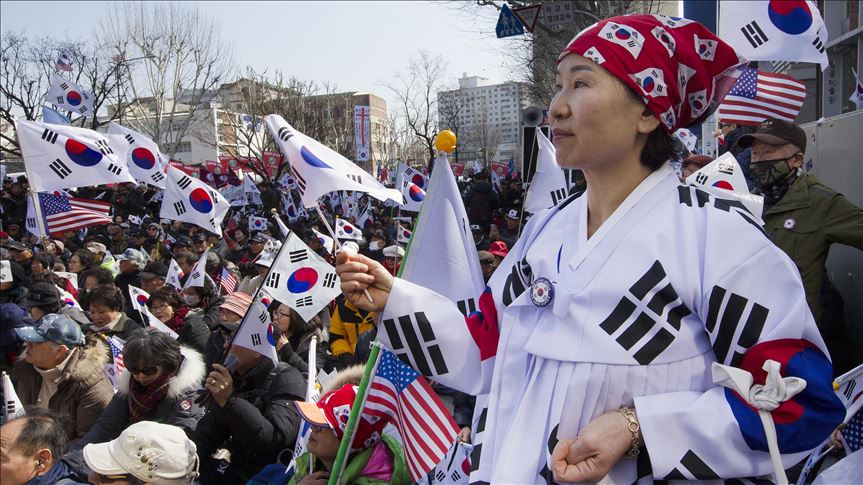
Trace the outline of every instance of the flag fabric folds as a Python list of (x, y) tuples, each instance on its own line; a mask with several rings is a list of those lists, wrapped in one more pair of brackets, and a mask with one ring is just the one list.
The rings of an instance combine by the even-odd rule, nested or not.
[(17, 120), (16, 129), (24, 161), (28, 169), (29, 182), (33, 191), (50, 192), (68, 188), (129, 182), (135, 181), (125, 164), (114, 152), (107, 138), (101, 134), (89, 129), (68, 126), (54, 125), (31, 121)]
[(67, 126), (70, 125), (70, 121), (67, 117), (56, 110), (46, 106), (42, 106), (42, 119), (44, 123), (51, 124), (63, 125)]
[(852, 67), (852, 72), (854, 76), (855, 83), (854, 90), (852, 94), (849, 98), (850, 101), (855, 104), (856, 108), (859, 109), (863, 108), (863, 81), (856, 71)]
[(256, 352), (270, 359), (276, 364), (279, 362), (275, 344), (272, 325), (267, 308), (261, 301), (253, 303), (244, 317), (231, 345), (236, 345)]
[(197, 287), (204, 287), (207, 275), (206, 270), (206, 266), (208, 250), (201, 254), (200, 256), (194, 267), (193, 267), (189, 276), (185, 283), (184, 288)]
[(345, 219), (337, 218), (336, 221), (335, 233), (337, 238), (340, 239), (363, 240), (362, 231)]
[(118, 156), (125, 161), (130, 173), (137, 181), (164, 189), (166, 176), (164, 167), (169, 157), (160, 152), (158, 145), (151, 139), (136, 131), (113, 122), (109, 124), (107, 133), (113, 147), (118, 150)]
[(399, 223), (396, 228), (397, 242), (403, 244), (407, 244), (410, 240), (413, 232), (405, 228)]
[(46, 95), (44, 101), (58, 107), (82, 116), (90, 117), (94, 116), (93, 109), (93, 95), (85, 91), (77, 84), (70, 80), (57, 76), (52, 76), (52, 83)]
[(266, 277), (261, 288), (274, 298), (294, 309), (307, 322), (327, 305), (341, 292), (339, 279), (334, 268), (299, 239), (293, 232), (285, 240), (284, 245)]
[(72, 64), (71, 55), (68, 49), (61, 49), (58, 54), (58, 58), (55, 64), (55, 69), (62, 71), (68, 72), (72, 72)]
[(739, 55), (749, 60), (809, 62), (821, 64), (822, 71), (827, 68), (829, 63), (825, 48), (828, 38), (827, 29), (816, 4), (810, 0), (800, 1), (727, 0), (719, 2), (718, 36), (734, 48)]
[(40, 208), (48, 234), (55, 234), (82, 229), (91, 226), (108, 224), (112, 222), (110, 215), (111, 204), (105, 202), (88, 200), (84, 199), (44, 193), (39, 193), (38, 197)]
[(2, 372), (2, 386), (5, 404), (5, 410), (4, 415), (6, 420), (25, 415), (24, 407), (15, 389), (10, 377), (6, 372)]
[(219, 192), (196, 179), (169, 165), (166, 168), (167, 180), (160, 212), (160, 217), (194, 224), (218, 235), (222, 235), (221, 224), (230, 206), (228, 202)]
[(541, 131), (537, 129), (536, 134), (538, 146), (538, 154), (537, 169), (526, 194), (523, 209), (528, 212), (536, 213), (542, 210), (556, 206), (562, 200), (566, 198), (568, 194), (566, 176), (556, 161), (556, 149), (549, 139)]
[(250, 216), (248, 224), (249, 231), (265, 231), (268, 227), (268, 221), (266, 217)]
[(220, 287), (223, 290), (224, 294), (231, 294), (236, 290), (237, 282), (236, 278), (234, 277), (228, 269), (223, 267), (221, 272), (219, 281)]
[(289, 161), (292, 173), (297, 182), (302, 203), (307, 209), (318, 205), (317, 199), (327, 193), (339, 190), (351, 190), (365, 192), (380, 200), (393, 200), (401, 204), (403, 199), (397, 190), (387, 188), (366, 172), (340, 154), (298, 131), (287, 123), (281, 116), (271, 114), (265, 117), (265, 121), (273, 138), (285, 158)]
[(286, 226), (282, 219), (280, 215), (276, 214), (274, 217), (274, 219), (277, 225), (278, 226), (283, 238), (287, 237), (287, 236), (290, 232), (289, 228)]
[(746, 68), (721, 103), (718, 109), (718, 119), (727, 123), (735, 123), (745, 125), (757, 125), (768, 118), (776, 118), (791, 122), (795, 120), (804, 102), (806, 94), (805, 84), (788, 75), (758, 71), (752, 68)]
[(147, 306), (147, 302), (150, 294), (137, 287), (130, 285), (128, 289), (133, 308), (141, 314), (145, 324), (159, 331), (168, 335), (174, 339), (178, 339), (178, 334), (172, 330), (166, 325), (159, 320), (156, 316), (152, 314)]
[(169, 264), (168, 275), (167, 273), (165, 284), (173, 287), (181, 291), (182, 287), (181, 281), (184, 276), (183, 272), (180, 268), (177, 262), (172, 258)]
[(332, 254), (335, 249), (335, 244), (334, 239), (320, 232), (313, 228), (311, 229), (319, 241), (327, 252)]
[(418, 482), (442, 460), (455, 441), (458, 429), (452, 417), (440, 399), (422, 375), (398, 359), (392, 352), (382, 348), (371, 380), (365, 405), (362, 411), (365, 416), (391, 420), (399, 430), (404, 446), (407, 467), (414, 482)]
[(763, 197), (749, 192), (745, 177), (739, 164), (735, 158), (729, 151), (722, 155), (705, 166), (693, 173), (686, 179), (686, 183), (701, 189), (720, 198), (737, 200), (760, 221), (763, 211)]

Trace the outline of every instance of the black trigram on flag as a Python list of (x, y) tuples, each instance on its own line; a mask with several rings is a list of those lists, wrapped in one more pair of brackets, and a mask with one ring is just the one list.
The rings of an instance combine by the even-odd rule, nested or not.
[(525, 259), (513, 265), (510, 275), (505, 282), (502, 298), (503, 305), (508, 306), (520, 296), (531, 283), (532, 279), (532, 269)]
[(263, 325), (264, 324), (266, 323), (268, 317), (266, 312), (259, 312), (258, 317), (259, 322)]
[(743, 34), (752, 46), (754, 48), (758, 48), (769, 40), (755, 20), (740, 29)]
[(200, 278), (200, 273), (197, 271), (196, 271), (191, 274), (192, 281), (193, 280)]
[(271, 272), (264, 284), (264, 286), (274, 288), (278, 288), (281, 278), (281, 274), (277, 272)]
[(57, 133), (52, 131), (48, 129), (45, 129), (41, 137), (44, 140), (52, 144), (56, 142), (58, 135)]
[(57, 101), (56, 105), (57, 104), (59, 105), (64, 103), (65, 101), (65, 97), (63, 96), (58, 96), (56, 97)]
[(155, 172), (151, 174), (151, 179), (155, 182), (157, 183), (161, 181), (165, 178), (164, 174), (161, 172)]
[(418, 371), (425, 376), (430, 376), (446, 374), (448, 369), (440, 348), (436, 341), (436, 337), (429, 321), (424, 312), (418, 312), (413, 314), (400, 316), (395, 319), (384, 320), (383, 324), (391, 341), (394, 353), (404, 362)]
[(336, 274), (334, 273), (327, 273), (324, 278), (322, 284), (324, 287), (328, 288), (332, 288), (335, 286), (336, 278)]
[(63, 163), (60, 159), (57, 159), (48, 166), (60, 179), (64, 179), (72, 173), (68, 166)]
[(308, 259), (307, 250), (303, 249), (299, 249), (301, 250), (290, 251), (289, 256), (291, 263), (297, 263)]
[(181, 200), (174, 203), (173, 206), (175, 210), (175, 212), (178, 216), (184, 214), (186, 211), (184, 201)]
[[(766, 321), (769, 312), (767, 308), (740, 295), (732, 293), (717, 285), (713, 287), (708, 304), (708, 313), (705, 323), (705, 327), (709, 334), (717, 361), (727, 365), (737, 366), (747, 349), (758, 341)], [(735, 339), (741, 324), (742, 329)]]
[(634, 359), (641, 365), (649, 364), (672, 343), (681, 326), (681, 320), (692, 313), (680, 300), (676, 292), (667, 280), (665, 271), (659, 261), (655, 261), (651, 267), (635, 282), (600, 326), (610, 336), (617, 335), (615, 339), (624, 349), (631, 352)]
[(67, 83), (64, 82), (60, 84), (60, 86), (64, 91), (67, 90), (68, 90), (69, 86)]
[(312, 296), (305, 296), (307, 297), (300, 298), (295, 301), (295, 306), (300, 307), (310, 306), (314, 304)]
[(550, 192), (553, 204), (555, 206), (562, 200), (566, 198), (567, 192), (565, 188), (560, 188)]
[(706, 206), (712, 199), (714, 208), (728, 212), (732, 211), (736, 213), (760, 232), (766, 236), (766, 232), (756, 220), (752, 214), (740, 201), (715, 197), (713, 197), (703, 190), (697, 188), (681, 185), (678, 189), (679, 200), (680, 204), (693, 208), (693, 192), (699, 208)]
[(688, 450), (680, 462), (680, 467), (675, 468), (663, 479), (668, 480), (713, 480), (719, 478), (718, 474), (714, 471), (699, 457), (691, 450)]
[(699, 172), (696, 176), (696, 182), (700, 184), (705, 184), (708, 178), (708, 175), (702, 172)]
[(35, 217), (28, 217), (26, 221), (26, 226), (29, 228), (36, 228), (36, 226), (37, 226)]
[(185, 190), (191, 183), (191, 178), (186, 175), (185, 175), (179, 180), (178, 185), (181, 189)]
[(278, 130), (278, 136), (282, 141), (286, 142), (294, 135), (287, 127), (283, 127)]
[(115, 174), (116, 175), (120, 175), (121, 171), (122, 173), (122, 168), (119, 166), (113, 163), (109, 163), (107, 170)]
[(251, 338), (252, 344), (256, 346), (260, 346), (261, 344), (261, 338), (259, 333), (252, 333)]
[(819, 52), (823, 54), (825, 50), (825, 47), (822, 41), (819, 36), (816, 35), (815, 39), (813, 40), (812, 44)]
[(842, 392), (846, 399), (846, 400), (850, 401), (852, 398), (854, 391), (856, 387), (856, 380), (850, 380), (846, 385)]
[(459, 310), (465, 317), (477, 311), (476, 301), (472, 297), (467, 299), (458, 301), (457, 304)]
[(135, 144), (135, 140), (130, 134), (126, 134), (124, 138), (128, 141), (129, 144)]
[(85, 106), (81, 106), (77, 111), (82, 114), (88, 111), (89, 111), (89, 107)]
[(484, 438), (484, 430), (486, 425), (487, 411), (487, 405), (482, 410), (477, 425), (473, 449), (471, 453), (471, 472), (476, 472), (479, 468), (483, 442)]
[(360, 175), (348, 174), (347, 177), (348, 179), (353, 181), (359, 184), (362, 184), (362, 178)]
[(100, 152), (104, 155), (109, 155), (114, 153), (113, 151), (106, 140), (105, 140), (100, 139), (96, 141), (96, 144)]
[(291, 166), (291, 172), (296, 180), (297, 186), (301, 196), (302, 197), (306, 189), (306, 182), (304, 178)]

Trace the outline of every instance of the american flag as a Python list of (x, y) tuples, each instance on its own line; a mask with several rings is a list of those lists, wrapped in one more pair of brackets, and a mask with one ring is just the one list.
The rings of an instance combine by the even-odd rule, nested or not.
[(86, 227), (103, 224), (111, 224), (109, 213), (111, 207), (110, 203), (52, 194), (39, 193), (38, 196), (42, 214), (47, 226), (47, 232), (51, 234), (81, 229)]
[(455, 441), (458, 429), (453, 419), (440, 399), (427, 382), (419, 373), (401, 361), (391, 352), (382, 348), (363, 411), (365, 415), (389, 419), (396, 425), (402, 437), (407, 465), (414, 482), (418, 482), (442, 460)]
[(740, 76), (729, 93), (720, 104), (718, 117), (722, 122), (746, 125), (757, 125), (768, 118), (776, 118), (791, 122), (796, 118), (804, 102), (806, 94), (805, 85), (800, 81), (788, 75), (758, 71), (753, 68), (747, 68)]
[(111, 336), (106, 336), (105, 339), (108, 344), (110, 348), (113, 359), (113, 364), (115, 368), (116, 374), (119, 375), (125, 367), (124, 365), (122, 352), (123, 344), (117, 341)]
[(226, 294), (230, 294), (234, 292), (236, 288), (237, 282), (235, 277), (226, 268), (222, 268), (220, 279), (220, 286)]

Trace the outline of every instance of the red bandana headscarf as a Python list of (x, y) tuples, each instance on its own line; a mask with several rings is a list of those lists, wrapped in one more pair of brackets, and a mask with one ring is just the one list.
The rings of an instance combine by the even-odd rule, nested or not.
[(735, 82), (745, 61), (728, 45), (699, 23), (688, 19), (658, 15), (630, 15), (610, 18), (600, 21), (577, 34), (558, 58), (559, 63), (568, 53), (575, 53), (590, 59), (603, 67), (642, 97), (648, 107), (661, 122), (667, 132), (671, 133), (679, 128), (699, 124), (714, 111)]

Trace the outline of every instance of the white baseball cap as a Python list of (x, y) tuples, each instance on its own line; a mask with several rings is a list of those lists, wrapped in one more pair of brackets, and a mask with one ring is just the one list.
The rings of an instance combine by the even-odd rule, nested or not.
[(175, 485), (191, 483), (197, 477), (198, 465), (196, 446), (179, 427), (148, 421), (141, 421), (126, 428), (119, 437), (107, 443), (89, 444), (84, 447), (83, 454), (86, 463), (94, 472), (104, 475), (120, 475), (131, 474), (139, 479), (154, 485)]

